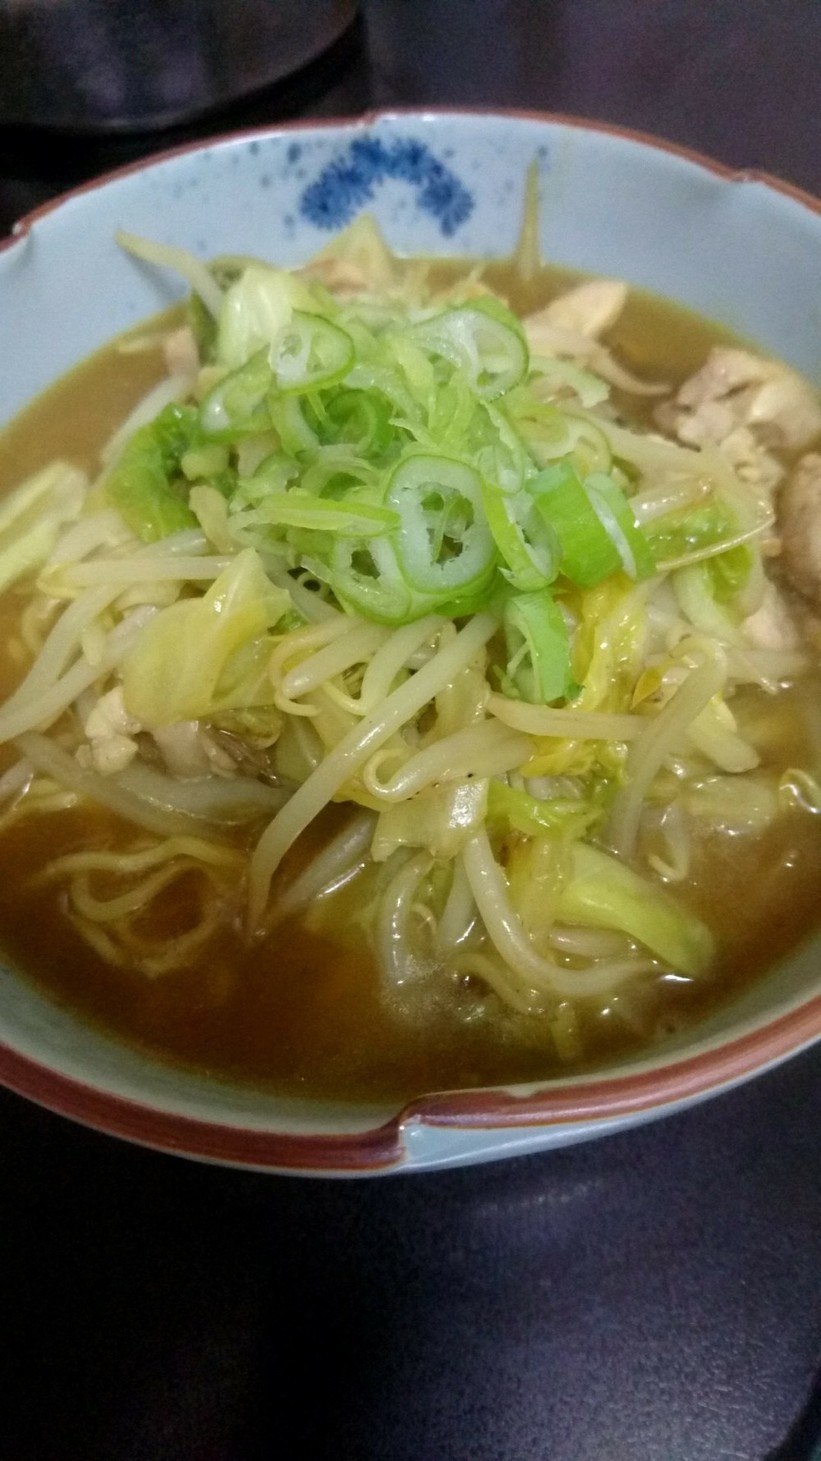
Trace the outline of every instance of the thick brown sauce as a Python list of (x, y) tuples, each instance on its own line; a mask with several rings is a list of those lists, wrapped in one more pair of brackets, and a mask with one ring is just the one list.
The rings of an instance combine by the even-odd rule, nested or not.
[[(551, 1044), (537, 1020), (520, 1019), (435, 975), (395, 991), (384, 991), (357, 920), (351, 895), (340, 894), (339, 923), (348, 935), (334, 944), (296, 923), (283, 926), (263, 944), (248, 950), (235, 929), (221, 931), (197, 967), (155, 979), (108, 965), (91, 951), (65, 916), (63, 894), (31, 881), (53, 855), (83, 846), (134, 842), (134, 834), (103, 812), (71, 811), (24, 820), (0, 838), (0, 946), (51, 996), (163, 1058), (269, 1087), (353, 1098), (405, 1096), (429, 1089), (541, 1078), (557, 1067)], [(821, 818), (796, 813), (784, 818), (762, 838), (708, 839), (697, 849), (691, 881), (680, 892), (717, 930), (721, 953), (711, 978), (694, 984), (678, 983), (656, 993), (642, 1011), (643, 1038), (610, 1013), (591, 1019), (585, 1032), (588, 1067), (629, 1052), (644, 1040), (697, 1020), (747, 984), (799, 941), (818, 921), (817, 892), (821, 878)], [(30, 472), (59, 455), (91, 468), (107, 435), (163, 370), (159, 350), (122, 354), (113, 345), (74, 370), (22, 413), (0, 438), (0, 491), (8, 490)], [(725, 336), (702, 320), (667, 303), (634, 293), (614, 337), (624, 363), (649, 377), (680, 381), (701, 363), (710, 345)], [(577, 278), (565, 271), (548, 270), (523, 290), (501, 266), (492, 266), (487, 276), (521, 311), (538, 306)], [(180, 884), (178, 898), (162, 908), (165, 934), (187, 925), (190, 893)], [(0, 606), (0, 635), (7, 644), (21, 600), (11, 593)], [(815, 768), (816, 753), (793, 727), (790, 760)], [(6, 694), (20, 675), (9, 659), (0, 668), (0, 691)], [(796, 698), (818, 695), (815, 681)], [(310, 833), (297, 856), (311, 855)], [(746, 889), (742, 911), (737, 889)]]

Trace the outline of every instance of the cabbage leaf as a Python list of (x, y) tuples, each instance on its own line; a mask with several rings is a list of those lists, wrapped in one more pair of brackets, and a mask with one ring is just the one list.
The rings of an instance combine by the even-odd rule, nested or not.
[(673, 969), (691, 976), (703, 973), (714, 955), (713, 937), (701, 920), (621, 861), (600, 849), (578, 842), (571, 847), (571, 873), (560, 891), (556, 905), (556, 915), (561, 921), (619, 930), (641, 943)]
[(270, 582), (254, 549), (244, 549), (202, 597), (182, 599), (159, 612), (145, 627), (123, 666), (124, 701), (128, 712), (148, 728), (166, 726), (180, 721), (208, 718), (230, 709), (247, 708), (274, 703), (274, 688), (266, 672), (271, 646), (268, 632), (290, 608), (290, 595)]

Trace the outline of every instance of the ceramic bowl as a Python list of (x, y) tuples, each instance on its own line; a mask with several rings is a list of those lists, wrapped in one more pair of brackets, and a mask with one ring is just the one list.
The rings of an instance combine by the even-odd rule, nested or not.
[[(111, 241), (118, 227), (181, 245), (205, 257), (223, 253), (264, 255), (288, 265), (301, 262), (365, 207), (373, 211), (393, 248), (407, 252), (502, 255), (512, 250), (519, 224), (525, 171), (535, 157), (541, 177), (541, 243), (545, 259), (620, 278), (678, 300), (732, 327), (812, 376), (818, 368), (821, 231), (818, 203), (790, 188), (755, 174), (735, 174), (680, 149), (612, 129), (545, 116), (411, 112), (264, 130), (185, 147), (82, 188), (24, 219), (0, 253), (0, 360), (15, 362), (0, 384), (0, 420), (9, 417), (53, 378), (118, 332), (169, 303), (174, 286), (158, 272), (137, 267)], [(42, 995), (10, 968), (0, 968), (0, 1082), (56, 1111), (120, 1136), (203, 1159), (270, 1170), (351, 1175), (443, 1167), (576, 1142), (681, 1108), (775, 1065), (821, 1036), (821, 947), (812, 940), (704, 1024), (645, 1055), (597, 1072), (524, 1087), (424, 1094), (401, 1109), (277, 1098), (165, 1066), (87, 1026)]]

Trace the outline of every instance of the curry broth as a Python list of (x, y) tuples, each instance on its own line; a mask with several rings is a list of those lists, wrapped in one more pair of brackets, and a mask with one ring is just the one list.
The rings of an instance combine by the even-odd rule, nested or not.
[[(394, 990), (384, 990), (361, 923), (361, 889), (335, 894), (334, 922), (344, 933), (332, 942), (297, 920), (282, 924), (262, 944), (246, 947), (236, 918), (217, 932), (203, 958), (186, 970), (153, 978), (106, 964), (73, 929), (60, 888), (36, 879), (52, 857), (84, 847), (131, 844), (136, 833), (108, 813), (86, 807), (24, 819), (0, 836), (0, 945), (50, 996), (165, 1059), (270, 1088), (353, 1098), (404, 1097), (427, 1089), (538, 1079), (557, 1067), (551, 1044), (537, 1019), (518, 1016), (433, 971)], [(817, 891), (821, 877), (821, 817), (788, 813), (762, 837), (706, 838), (696, 844), (691, 877), (676, 892), (712, 924), (721, 950), (713, 974), (701, 981), (664, 980), (642, 1006), (640, 1030), (609, 1009), (586, 1020), (586, 1067), (594, 1066), (705, 1016), (797, 943), (817, 921)], [(105, 439), (164, 370), (157, 336), (179, 316), (172, 311), (132, 333), (126, 350), (116, 341), (70, 373), (21, 413), (0, 438), (0, 491), (8, 491), (26, 475), (59, 455), (91, 470)], [(635, 292), (610, 340), (629, 369), (675, 385), (698, 367), (710, 346), (733, 337), (680, 308)], [(570, 271), (547, 268), (524, 289), (502, 265), (490, 265), (485, 277), (522, 312), (544, 303), (581, 277)], [(820, 688), (814, 679), (792, 693), (795, 715), (786, 719), (793, 762), (815, 770), (816, 750), (810, 743), (803, 706)], [(154, 911), (166, 938), (184, 930), (193, 913), (193, 889), (182, 880)], [(0, 601), (0, 636), (8, 644), (24, 597), (13, 592)], [(289, 869), (309, 858), (328, 826), (308, 829), (292, 855)], [(7, 655), (0, 669), (0, 691), (5, 694), (18, 682), (22, 667)], [(744, 927), (739, 927), (738, 888), (756, 890), (745, 902)], [(465, 266), (441, 265), (443, 279)], [(345, 814), (333, 807), (329, 822)], [(146, 348), (130, 349), (138, 336)]]

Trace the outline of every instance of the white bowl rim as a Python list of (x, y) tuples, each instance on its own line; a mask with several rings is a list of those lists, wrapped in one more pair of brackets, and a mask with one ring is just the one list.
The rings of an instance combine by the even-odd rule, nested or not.
[(733, 168), (696, 149), (638, 129), (602, 120), (565, 113), (522, 108), (438, 106), (377, 108), (353, 115), (316, 118), (303, 118), (217, 133), (180, 143), (106, 171), (50, 198), (28, 211), (15, 221), (8, 236), (0, 238), (0, 251), (13, 247), (40, 220), (75, 198), (109, 185), (117, 180), (178, 158), (213, 147), (290, 133), (360, 129), (397, 119), (414, 119), (427, 122), (439, 118), (488, 120), (501, 119), (547, 123), (620, 138), (684, 160), (727, 182), (757, 182), (821, 215), (821, 199), (802, 188), (766, 171), (755, 168)]

